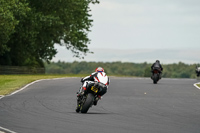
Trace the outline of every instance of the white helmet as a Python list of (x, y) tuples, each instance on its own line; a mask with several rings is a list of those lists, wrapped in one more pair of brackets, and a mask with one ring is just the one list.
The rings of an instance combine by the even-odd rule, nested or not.
[(104, 72), (104, 69), (101, 67), (99, 67), (95, 69), (95, 72)]

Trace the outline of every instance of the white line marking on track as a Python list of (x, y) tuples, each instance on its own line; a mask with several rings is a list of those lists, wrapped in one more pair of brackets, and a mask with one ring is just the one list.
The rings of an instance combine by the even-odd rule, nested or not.
[(5, 95), (0, 95), (0, 99), (5, 98), (3, 97), (11, 96), (23, 90), (29, 86), (37, 82), (47, 80), (56, 80), (60, 79), (73, 78), (77, 78), (75, 77), (67, 77), (63, 78), (59, 78), (47, 79), (42, 79), (34, 81), (26, 85), (20, 89), (15, 91), (8, 95), (3, 96)]
[[(13, 131), (12, 131), (8, 129), (4, 128), (0, 126), (0, 133), (6, 133), (4, 132), (14, 133), (18, 133)], [(1, 131), (2, 130), (4, 131)]]
[[(1, 99), (7, 96), (11, 96), (23, 90), (29, 86), (37, 82), (45, 80), (55, 80), (60, 79), (73, 78), (77, 78), (75, 77), (67, 77), (65, 78), (61, 78), (47, 79), (43, 79), (34, 81), (28, 84), (22, 88), (8, 95), (3, 96), (5, 95), (0, 95), (0, 99)], [(0, 126), (0, 133), (5, 133), (5, 131), (11, 133), (18, 133), (13, 131), (12, 131), (8, 129), (4, 128)], [(1, 131), (2, 130), (4, 131)]]

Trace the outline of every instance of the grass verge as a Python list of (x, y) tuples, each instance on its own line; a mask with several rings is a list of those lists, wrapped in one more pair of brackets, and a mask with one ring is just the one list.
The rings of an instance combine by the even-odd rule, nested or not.
[(11, 93), (12, 92), (21, 88), (27, 84), (32, 82), (36, 80), (43, 79), (51, 79), (55, 78), (72, 77), (83, 77), (87, 75), (77, 75), (71, 74), (73, 75), (0, 75), (0, 95), (6, 95)]
[(196, 84), (197, 85), (200, 89), (200, 84)]

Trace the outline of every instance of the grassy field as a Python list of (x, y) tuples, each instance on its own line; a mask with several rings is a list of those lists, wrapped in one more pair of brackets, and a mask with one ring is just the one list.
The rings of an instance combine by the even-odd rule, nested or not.
[(61, 78), (66, 77), (83, 77), (87, 75), (0, 75), (0, 95), (5, 95), (9, 94), (14, 91), (21, 88), (27, 84), (32, 82), (36, 80), (43, 79)]

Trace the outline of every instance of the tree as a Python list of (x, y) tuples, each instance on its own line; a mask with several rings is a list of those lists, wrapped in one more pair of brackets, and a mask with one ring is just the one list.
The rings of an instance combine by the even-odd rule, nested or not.
[[(92, 25), (92, 21), (90, 17), (89, 11), (90, 12), (89, 4), (99, 3), (98, 0), (35, 0), (14, 0), (19, 2), (20, 1), (22, 5), (28, 5), (30, 10), (26, 11), (24, 16), (16, 11), (12, 14), (16, 20), (15, 29), (11, 35), (9, 35), (9, 39), (5, 45), (7, 49), (0, 57), (0, 65), (17, 65), (19, 66), (24, 65), (39, 66), (43, 66), (42, 60), (50, 61), (54, 57), (57, 52), (54, 46), (56, 44), (63, 46), (72, 51), (76, 57), (82, 57), (81, 53), (85, 54), (90, 52), (87, 45), (90, 41), (88, 37), (88, 34)], [(15, 4), (11, 6), (16, 6), (16, 2)]]
[(0, 41), (0, 55), (2, 55), (7, 51), (9, 51), (9, 47), (5, 44), (9, 41), (10, 37), (10, 35), (14, 33), (15, 31), (15, 27), (19, 22), (20, 21), (16, 19), (15, 16), (17, 14), (21, 16), (27, 14), (25, 13), (31, 9), (29, 7), (28, 9), (27, 3), (22, 3), (17, 0), (8, 0), (10, 1), (4, 0), (0, 0)]

